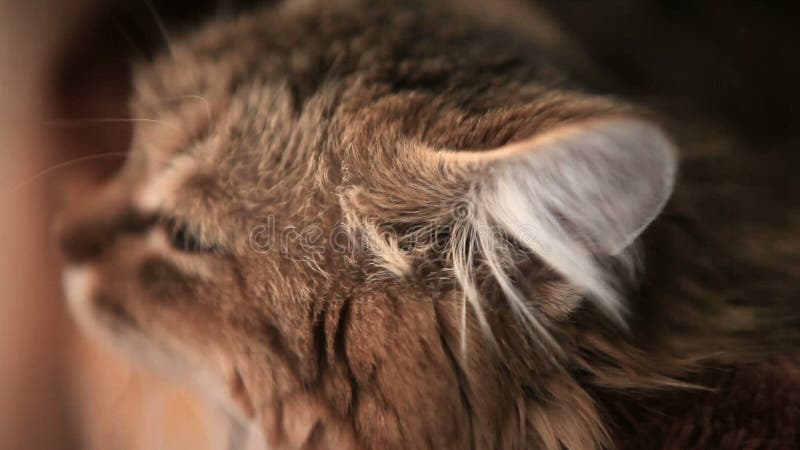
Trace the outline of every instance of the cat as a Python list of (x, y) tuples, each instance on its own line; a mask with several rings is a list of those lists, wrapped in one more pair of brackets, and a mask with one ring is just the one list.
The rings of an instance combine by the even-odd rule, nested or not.
[(788, 174), (792, 156), (749, 152), (685, 117), (671, 117), (607, 91), (602, 75), (532, 3), (496, 2), (489, 8), (473, 2), (340, 0), (329, 2), (290, 1), (210, 24), (171, 41), (168, 51), (136, 68), (131, 109), (138, 119), (126, 166), (93, 197), (69, 211), (58, 223), (68, 302), (78, 322), (99, 339), (215, 395), (245, 421), (259, 426), (270, 449), (588, 449), (614, 447), (622, 440), (604, 401), (638, 392), (682, 394), (699, 388), (692, 376), (701, 369), (761, 360), (794, 348), (799, 246), (791, 233), (800, 222), (793, 195), (798, 184)]

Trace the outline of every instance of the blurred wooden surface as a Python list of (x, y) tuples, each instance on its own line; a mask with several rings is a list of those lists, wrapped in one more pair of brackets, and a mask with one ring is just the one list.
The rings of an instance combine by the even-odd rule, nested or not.
[(40, 450), (77, 448), (72, 422), (73, 416), (67, 405), (65, 343), (68, 330), (60, 297), (57, 259), (50, 244), (49, 222), (50, 218), (48, 183), (26, 182), (51, 163), (51, 154), (46, 151), (53, 144), (39, 123), (47, 103), (45, 92), (58, 41), (80, 9), (80, 2), (54, 9), (54, 2), (47, 0), (16, 1), (4, 0), (0, 4), (0, 184), (0, 244), (3, 249), (0, 255), (0, 402), (0, 448)]
[[(0, 444), (1, 450), (213, 450), (227, 448), (227, 419), (220, 411), (154, 375), (135, 368), (83, 338), (70, 321), (61, 296), (60, 261), (51, 232), (52, 218), (70, 192), (87, 189), (92, 164), (70, 164), (78, 157), (127, 145), (125, 136), (107, 127), (90, 134), (60, 130), (49, 125), (65, 110), (52, 102), (59, 55), (87, 15), (87, 1), (35, 0), (26, 1), (0, 0), (0, 248)], [(120, 101), (105, 102), (101, 96), (99, 102), (80, 104), (70, 118), (113, 114)], [(67, 87), (77, 99), (86, 93), (80, 83)], [(114, 91), (114, 81), (94, 86)], [(78, 70), (92, 71), (87, 65)]]

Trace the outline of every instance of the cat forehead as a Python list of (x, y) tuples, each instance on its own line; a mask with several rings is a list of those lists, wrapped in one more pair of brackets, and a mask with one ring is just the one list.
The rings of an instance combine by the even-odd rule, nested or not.
[[(376, 5), (343, 18), (315, 12), (298, 14), (270, 11), (239, 22), (214, 24), (184, 40), (138, 73), (133, 108), (146, 119), (159, 124), (138, 124), (134, 148), (146, 158), (150, 183), (148, 199), (171, 194), (199, 173), (231, 192), (286, 192), (274, 186), (288, 185), (300, 179), (342, 177), (342, 159), (351, 151), (367, 159), (404, 141), (423, 142), (437, 148), (492, 148), (533, 134), (566, 117), (577, 118), (615, 107), (596, 100), (588, 102), (556, 89), (559, 82), (542, 69), (545, 59), (519, 56), (537, 52), (518, 53), (502, 35), (476, 32), (448, 16), (448, 29), (437, 28), (436, 21), (445, 19), (432, 14), (431, 21), (408, 21), (408, 15), (391, 15), (399, 21), (392, 30), (366, 12), (380, 10)], [(404, 53), (390, 51), (403, 43)], [(497, 67), (513, 68), (499, 73)]]
[[(230, 99), (224, 108), (214, 110), (211, 122), (192, 132), (165, 127), (141, 131), (135, 150), (144, 162), (136, 167), (138, 187), (134, 201), (142, 211), (162, 211), (180, 217), (216, 216), (222, 222), (248, 216), (268, 214), (282, 216), (289, 214), (298, 206), (298, 199), (315, 198), (311, 194), (314, 190), (329, 189), (330, 159), (321, 157), (323, 146), (315, 133), (296, 123), (285, 110), (287, 100), (281, 90), (261, 89), (260, 95), (273, 97), (271, 108), (254, 109), (247, 96)], [(287, 202), (293, 199), (293, 207), (287, 206)]]
[(134, 136), (132, 148), (138, 163), (150, 177), (175, 179), (184, 177), (179, 173), (196, 171), (212, 164), (219, 176), (227, 176), (224, 172), (239, 164), (246, 164), (263, 169), (265, 165), (258, 163), (292, 127), (293, 117), (291, 93), (281, 79), (272, 79), (259, 72), (235, 75), (230, 65), (220, 61), (206, 63), (191, 51), (185, 49), (175, 55), (163, 55), (154, 62), (139, 68), (135, 75), (135, 86), (131, 102), (135, 121)]

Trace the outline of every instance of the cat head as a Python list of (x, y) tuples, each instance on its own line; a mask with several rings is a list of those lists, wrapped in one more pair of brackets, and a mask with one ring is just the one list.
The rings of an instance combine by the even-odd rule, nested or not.
[[(660, 211), (670, 195), (675, 174), (674, 148), (658, 126), (629, 106), (574, 89), (535, 49), (523, 53), (506, 38), (466, 23), (437, 28), (438, 14), (400, 10), (387, 13), (378, 9), (348, 16), (280, 10), (213, 26), (173, 46), (171, 52), (138, 71), (132, 108), (139, 120), (127, 164), (95, 197), (85, 199), (60, 221), (60, 239), (69, 264), (65, 273), (68, 298), (79, 321), (102, 339), (217, 392), (245, 417), (260, 422), (270, 443), (294, 449), (314, 441), (386, 449), (407, 439), (429, 439), (438, 448), (462, 448), (470, 437), (464, 429), (498, 429), (520, 418), (517, 408), (539, 381), (550, 379), (569, 362), (568, 335), (562, 327), (580, 309), (592, 309), (598, 318), (625, 327), (626, 293), (634, 284), (637, 268), (634, 241)], [(553, 442), (580, 444), (599, 439), (591, 436)]]

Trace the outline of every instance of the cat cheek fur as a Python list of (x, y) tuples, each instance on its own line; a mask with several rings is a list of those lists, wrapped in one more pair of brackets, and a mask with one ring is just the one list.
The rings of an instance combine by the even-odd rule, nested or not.
[[(118, 351), (122, 351), (138, 361), (183, 381), (189, 379), (223, 404), (229, 404), (231, 396), (225, 386), (233, 379), (229, 352), (220, 351), (217, 346), (209, 346), (206, 339), (213, 317), (217, 317), (218, 301), (206, 301), (200, 288), (213, 270), (217, 288), (225, 290), (224, 265), (211, 263), (183, 255), (168, 246), (164, 230), (143, 214), (133, 214), (124, 208), (109, 208), (103, 194), (84, 204), (90, 207), (88, 211), (74, 211), (70, 218), (63, 217), (60, 224), (65, 255), (70, 262), (63, 274), (65, 295), (73, 317), (90, 336)], [(114, 196), (114, 204), (128, 204), (124, 197)], [(229, 408), (238, 414), (246, 408), (246, 404)]]

